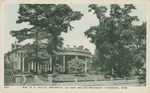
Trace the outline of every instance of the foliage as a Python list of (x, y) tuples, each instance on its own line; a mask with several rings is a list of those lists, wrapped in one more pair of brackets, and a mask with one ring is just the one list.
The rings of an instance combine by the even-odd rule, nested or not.
[(70, 29), (74, 28), (70, 25), (70, 22), (77, 20), (80, 20), (82, 15), (81, 13), (77, 11), (73, 11), (68, 5), (64, 4), (24, 4), (20, 4), (19, 10), (18, 13), (19, 13), (18, 20), (15, 22), (19, 24), (25, 22), (27, 22), (33, 27), (29, 28), (24, 28), (20, 30), (15, 31), (11, 31), (10, 34), (18, 39), (18, 42), (21, 42), (28, 39), (34, 39), (34, 43), (32, 45), (32, 50), (33, 50), (31, 54), (35, 56), (34, 58), (33, 58), (36, 63), (40, 58), (42, 60), (41, 56), (42, 56), (46, 55), (46, 57), (48, 57), (47, 55), (49, 55), (56, 57), (56, 51), (62, 47), (63, 41), (62, 43), (63, 39), (61, 36), (61, 33), (64, 32), (68, 32), (68, 29), (72, 30)]
[[(95, 44), (96, 48), (95, 53), (95, 57), (94, 62), (96, 66), (101, 67), (101, 72), (102, 70), (105, 74), (109, 74), (112, 76), (117, 76), (122, 77), (131, 75), (130, 74), (131, 69), (132, 71), (132, 67), (134, 64), (133, 55), (135, 55), (136, 54), (132, 52), (137, 50), (133, 49), (133, 51), (131, 51), (130, 47), (134, 45), (137, 46), (134, 41), (138, 38), (139, 38), (138, 33), (136, 33), (137, 29), (132, 29), (136, 27), (132, 24), (132, 22), (140, 20), (136, 17), (138, 16), (131, 16), (130, 13), (134, 10), (136, 9), (134, 5), (130, 4), (125, 4), (123, 8), (116, 4), (111, 4), (110, 9), (110, 16), (106, 16), (105, 14), (107, 11), (107, 7), (103, 6), (97, 6), (96, 4), (93, 4), (89, 5), (89, 12), (94, 11), (99, 21), (99, 25), (97, 26), (93, 26), (88, 30), (85, 33), (85, 34), (88, 38), (92, 38), (90, 42)], [(143, 33), (143, 29), (142, 27), (140, 31), (139, 32)], [(145, 38), (144, 33), (142, 37)], [(135, 32), (137, 36), (133, 36), (135, 35)], [(141, 45), (141, 41), (139, 44)]]
[(10, 63), (8, 63), (5, 59), (4, 64), (4, 69), (8, 69), (11, 68)]
[(141, 86), (142, 85), (146, 85), (146, 69), (141, 69), (139, 72), (139, 78), (138, 76), (139, 85)]
[(144, 23), (140, 26), (135, 27), (137, 28), (132, 28), (136, 30), (135, 31), (133, 34), (134, 34), (134, 42), (135, 46), (133, 47), (131, 47), (132, 52), (133, 50), (133, 55), (134, 65), (137, 70), (142, 69), (140, 68), (144, 68), (143, 67), (146, 63), (145, 64), (146, 60), (146, 23)]
[(54, 69), (53, 72), (57, 74), (62, 74), (63, 72), (63, 66), (58, 64), (56, 64), (53, 69)]
[(68, 67), (67, 67), (70, 74), (77, 74), (75, 75), (79, 74), (83, 74), (84, 72), (84, 66), (85, 68), (84, 60), (78, 58), (74, 58), (76, 59), (72, 59), (71, 61), (68, 61)]
[[(14, 70), (14, 66), (16, 66), (17, 61), (14, 59), (8, 56), (8, 58), (5, 58), (4, 63), (4, 69), (9, 69)], [(9, 54), (8, 53), (8, 55), (9, 55)], [(7, 57), (7, 56), (6, 55), (6, 57)]]

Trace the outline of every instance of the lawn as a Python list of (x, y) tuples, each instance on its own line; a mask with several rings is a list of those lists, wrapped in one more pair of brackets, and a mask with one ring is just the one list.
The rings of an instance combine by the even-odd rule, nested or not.
[(35, 80), (33, 75), (31, 74), (27, 75), (26, 76), (26, 83), (35, 83)]
[[(93, 81), (97, 78), (98, 81), (103, 81), (104, 80), (104, 76), (102, 75), (87, 75), (89, 74), (81, 76), (77, 76), (66, 74), (61, 74), (57, 75), (57, 77), (55, 79), (56, 82), (74, 82), (76, 77), (79, 82), (88, 81)], [(38, 75), (39, 78), (44, 81), (48, 82), (48, 77), (46, 76)]]
[[(110, 81), (110, 78), (104, 78), (104, 76), (102, 75), (92, 75), (86, 74), (88, 75), (82, 75), (78, 76), (67, 74), (58, 74), (55, 78), (54, 80), (57, 82), (74, 82), (76, 77), (78, 81), (78, 82), (93, 81), (97, 80), (98, 81)], [(42, 76), (44, 75), (38, 75), (39, 79), (42, 79), (40, 80), (48, 82), (48, 78), (47, 75)], [(135, 77), (128, 77), (127, 80), (131, 80), (135, 79)], [(124, 80), (124, 78), (114, 78), (114, 80)]]

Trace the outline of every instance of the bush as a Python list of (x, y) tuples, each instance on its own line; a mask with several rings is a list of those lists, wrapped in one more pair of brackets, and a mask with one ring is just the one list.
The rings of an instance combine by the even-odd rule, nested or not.
[(30, 70), (30, 74), (31, 72), (33, 75), (34, 71), (35, 70)]
[(77, 58), (73, 59), (72, 60), (68, 62), (68, 70), (69, 74), (76, 74), (76, 75), (80, 74), (84, 74), (85, 72), (85, 68), (84, 70), (85, 67), (84, 60)]
[(43, 78), (44, 77), (47, 77), (47, 73), (42, 73)]
[(4, 81), (5, 85), (7, 83), (15, 83), (15, 78), (16, 77), (12, 76), (13, 71), (12, 73), (12, 70), (8, 69), (5, 69), (4, 72)]
[(78, 74), (74, 76), (82, 77), (86, 77), (86, 74)]
[(38, 75), (38, 73), (36, 72), (34, 72), (33, 75)]
[(52, 74), (54, 72), (50, 71), (47, 71), (47, 74)]
[(5, 69), (4, 71), (4, 75), (11, 76), (11, 70), (9, 69)]
[(96, 74), (96, 70), (92, 69), (89, 69), (88, 72), (88, 74), (95, 75)]
[(15, 83), (15, 77), (13, 76), (4, 76), (4, 83)]

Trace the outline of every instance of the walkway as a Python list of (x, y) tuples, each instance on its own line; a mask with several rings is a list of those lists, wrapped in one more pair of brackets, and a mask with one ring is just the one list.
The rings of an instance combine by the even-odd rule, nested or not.
[(26, 86), (32, 85), (37, 86), (52, 86), (54, 84), (40, 80), (38, 76), (36, 75), (34, 75), (34, 77), (35, 83), (26, 83)]

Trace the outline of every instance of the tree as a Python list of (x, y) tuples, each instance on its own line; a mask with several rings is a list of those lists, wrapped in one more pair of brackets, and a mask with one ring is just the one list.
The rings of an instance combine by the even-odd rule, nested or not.
[(107, 11), (107, 7), (103, 6), (97, 6), (96, 4), (92, 4), (88, 6), (90, 7), (89, 12), (94, 11), (94, 13), (98, 19), (99, 20), (99, 24), (100, 25), (91, 27), (90, 29), (85, 32), (85, 34), (88, 38), (92, 38), (90, 42), (95, 44), (96, 47), (95, 64), (96, 65), (100, 67), (101, 67), (101, 72), (102, 70), (105, 74), (109, 74), (112, 76), (117, 76), (122, 77), (129, 76), (132, 69), (133, 63), (134, 65), (132, 52), (129, 47), (133, 45), (134, 43), (135, 38), (133, 38), (133, 34), (134, 34), (136, 30), (133, 30), (134, 25), (133, 27), (132, 23), (133, 21), (137, 21), (140, 20), (136, 17), (138, 16), (132, 16), (129, 14), (133, 11), (132, 10), (136, 9), (134, 5), (130, 4), (125, 4), (123, 8), (116, 4), (111, 4), (110, 9), (110, 16), (106, 16), (105, 14)]
[(145, 69), (144, 65), (146, 64), (146, 23), (144, 23), (140, 26), (137, 26), (132, 29), (136, 31), (133, 33), (134, 42), (134, 46), (131, 47), (132, 52), (133, 54), (134, 66), (137, 70), (138, 71), (142, 68), (144, 67)]
[(84, 60), (78, 58), (74, 58), (76, 59), (72, 59), (71, 61), (68, 61), (68, 67), (67, 67), (70, 74), (74, 74), (78, 75), (79, 74), (83, 74), (85, 72), (84, 69), (85, 67)]
[[(63, 39), (61, 36), (62, 31), (67, 33), (69, 28), (70, 30), (73, 28), (70, 24), (70, 22), (77, 20), (80, 20), (82, 15), (81, 13), (77, 11), (73, 11), (68, 5), (64, 4), (57, 4), (59, 5), (53, 4), (20, 4), (19, 10), (18, 13), (19, 13), (18, 20), (15, 22), (19, 24), (25, 22), (27, 22), (33, 27), (29, 28), (24, 28), (21, 30), (15, 31), (11, 31), (10, 34), (18, 39), (18, 42), (21, 42), (27, 39), (34, 39), (34, 43), (32, 45), (33, 52), (31, 53), (35, 54), (35, 57), (31, 60), (33, 60), (38, 63), (41, 58), (40, 59), (39, 53), (40, 51), (44, 51), (48, 53), (48, 54), (52, 56), (56, 56), (56, 51), (61, 48)], [(45, 43), (43, 42), (44, 40), (45, 42)], [(36, 67), (37, 68), (37, 64)], [(36, 70), (37, 73), (37, 69)]]

